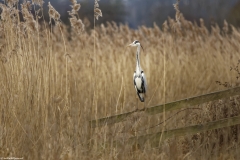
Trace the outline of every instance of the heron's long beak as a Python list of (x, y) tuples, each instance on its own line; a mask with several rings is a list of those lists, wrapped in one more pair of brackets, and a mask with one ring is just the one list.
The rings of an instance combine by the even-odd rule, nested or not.
[(131, 44), (127, 45), (127, 47), (132, 46), (132, 42)]
[(143, 50), (144, 51), (143, 47), (141, 46), (143, 45), (140, 45)]

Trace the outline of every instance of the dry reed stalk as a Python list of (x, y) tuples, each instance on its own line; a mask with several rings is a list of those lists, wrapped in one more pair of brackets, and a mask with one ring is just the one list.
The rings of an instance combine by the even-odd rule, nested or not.
[(162, 141), (163, 134), (165, 129), (166, 123), (165, 107), (166, 99), (166, 54), (165, 49), (163, 53), (164, 55), (163, 74), (163, 82), (164, 80), (163, 84), (164, 82), (163, 87), (163, 97), (164, 95), (163, 101), (164, 99), (163, 104), (164, 104), (163, 111), (163, 118), (162, 122), (163, 120), (163, 125), (160, 138), (159, 141), (158, 147), (159, 145), (159, 148)]
[[(98, 21), (98, 17), (103, 15), (102, 14), (102, 13), (100, 9), (99, 10), (99, 6), (98, 1), (100, 0), (95, 0), (94, 7), (94, 31), (93, 29), (94, 37), (94, 59), (95, 63), (94, 70), (94, 77), (97, 77), (98, 72), (97, 70), (97, 66), (98, 56), (96, 52), (96, 36), (95, 21), (95, 17)], [(98, 104), (97, 106), (98, 97), (96, 92), (98, 87), (97, 82), (97, 78), (94, 78), (94, 82), (93, 86), (94, 90), (93, 101), (93, 108), (95, 105), (95, 118), (97, 117), (98, 111)], [(97, 146), (97, 142), (96, 140), (96, 144)]]

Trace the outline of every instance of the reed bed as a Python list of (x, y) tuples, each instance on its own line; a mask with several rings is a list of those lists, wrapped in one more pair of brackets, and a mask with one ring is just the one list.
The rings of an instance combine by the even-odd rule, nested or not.
[[(202, 20), (200, 25), (190, 22), (181, 17), (181, 27), (173, 30), (174, 20), (169, 18), (161, 27), (156, 25), (152, 29), (142, 26), (135, 30), (131, 29), (126, 25), (109, 22), (105, 24), (96, 24), (94, 29), (84, 27), (83, 22), (73, 13), (81, 8), (76, 1), (72, 1), (73, 9), (70, 13), (72, 28), (61, 23), (59, 15), (49, 2), (49, 12), (52, 16), (51, 23), (38, 21), (43, 17), (41, 10), (35, 9), (37, 5), (41, 9), (42, 1), (38, 1), (33, 4), (26, 1), (20, 10), (14, 5), (15, 1), (7, 1), (8, 5), (1, 4), (2, 11), (0, 25), (0, 111), (0, 157), (22, 157), (26, 159), (213, 159), (239, 159), (239, 126), (230, 127), (182, 137), (168, 139), (159, 144), (159, 148), (152, 148), (147, 145), (142, 148), (134, 147), (130, 145), (117, 146), (112, 143), (116, 140), (123, 141), (129, 137), (141, 135), (158, 131), (177, 128), (193, 124), (198, 124), (232, 116), (239, 115), (240, 104), (238, 96), (197, 106), (198, 109), (189, 109), (177, 114), (163, 126), (157, 124), (163, 121), (163, 115), (149, 116), (142, 113), (136, 113), (125, 122), (108, 127), (90, 130), (88, 121), (93, 119), (131, 111), (137, 108), (149, 107), (154, 105), (186, 98), (224, 89), (224, 85), (215, 82), (219, 80), (222, 84), (226, 82), (232, 86), (238, 86), (238, 72), (230, 71), (230, 67), (235, 67), (240, 59), (240, 31), (226, 22), (223, 29), (219, 28), (217, 24), (212, 26), (211, 31), (207, 30)], [(132, 76), (135, 69), (135, 48), (126, 49), (126, 45), (136, 39), (139, 40), (144, 48), (141, 54), (141, 63), (148, 81), (148, 91), (145, 103), (141, 103), (136, 95), (133, 85)], [(23, 21), (20, 22), (19, 11), (23, 14)], [(177, 112), (171, 112), (164, 115), (168, 117)], [(30, 7), (38, 17), (29, 12)], [(165, 69), (165, 83), (163, 77)]]

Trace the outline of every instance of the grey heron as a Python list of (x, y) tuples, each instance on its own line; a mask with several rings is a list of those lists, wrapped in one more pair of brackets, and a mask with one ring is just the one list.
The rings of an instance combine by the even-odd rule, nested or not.
[(133, 75), (133, 78), (134, 86), (136, 90), (136, 92), (141, 102), (145, 102), (144, 101), (145, 94), (147, 90), (147, 84), (145, 75), (141, 67), (140, 62), (140, 54), (141, 46), (143, 50), (143, 48), (138, 40), (134, 40), (136, 41), (132, 41), (134, 42), (128, 45), (129, 46), (137, 46), (136, 59), (136, 70)]

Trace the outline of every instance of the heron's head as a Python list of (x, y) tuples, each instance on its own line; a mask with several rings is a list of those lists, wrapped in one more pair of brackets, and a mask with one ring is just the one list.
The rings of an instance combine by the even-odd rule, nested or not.
[(140, 44), (141, 43), (137, 40), (134, 41), (130, 44), (127, 46), (139, 46)]
[(135, 40), (130, 44), (127, 46), (141, 46), (142, 50), (143, 48), (138, 40)]

